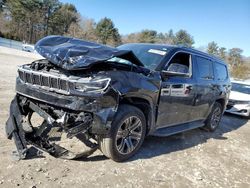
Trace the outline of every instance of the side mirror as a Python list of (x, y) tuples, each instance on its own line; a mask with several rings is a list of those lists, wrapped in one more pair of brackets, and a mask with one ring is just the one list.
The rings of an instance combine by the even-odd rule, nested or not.
[(189, 73), (174, 72), (170, 71), (162, 70), (161, 73), (162, 77), (165, 78), (176, 76), (181, 77), (189, 77), (190, 76)]

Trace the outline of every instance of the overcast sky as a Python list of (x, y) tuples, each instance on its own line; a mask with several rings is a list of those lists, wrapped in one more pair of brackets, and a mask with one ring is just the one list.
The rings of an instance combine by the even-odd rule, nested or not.
[(195, 43), (195, 47), (206, 46), (209, 42), (213, 41), (217, 42), (219, 46), (223, 46), (227, 48), (238, 47), (244, 50), (243, 54), (250, 57), (250, 0), (169, 0), (100, 0), (62, 0), (63, 3), (68, 2), (74, 4), (83, 17), (93, 18), (96, 22), (105, 17), (111, 18), (121, 34), (127, 34), (133, 32), (137, 32), (143, 29), (152, 29), (161, 32), (166, 32), (170, 29), (173, 29), (175, 33), (180, 29), (185, 29), (194, 37)]

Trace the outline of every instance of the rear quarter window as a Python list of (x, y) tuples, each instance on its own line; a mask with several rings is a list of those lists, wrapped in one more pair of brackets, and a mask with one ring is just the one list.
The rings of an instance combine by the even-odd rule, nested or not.
[(225, 65), (215, 62), (215, 70), (216, 78), (217, 80), (222, 81), (228, 78), (227, 67)]

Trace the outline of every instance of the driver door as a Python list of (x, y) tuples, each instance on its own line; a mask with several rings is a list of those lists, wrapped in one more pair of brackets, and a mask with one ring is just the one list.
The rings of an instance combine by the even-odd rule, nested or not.
[[(194, 79), (192, 70), (193, 64), (192, 55), (188, 53), (184, 52), (177, 52), (172, 58), (169, 62), (164, 70), (172, 72), (172, 75), (168, 76), (163, 76), (158, 112), (159, 112), (157, 122), (156, 124), (158, 128), (171, 126), (188, 122), (193, 121), (192, 115), (193, 111), (194, 103), (195, 103), (194, 99), (196, 95), (195, 85), (196, 81)], [(186, 76), (182, 76), (174, 75), (174, 72), (181, 73), (185, 73)]]

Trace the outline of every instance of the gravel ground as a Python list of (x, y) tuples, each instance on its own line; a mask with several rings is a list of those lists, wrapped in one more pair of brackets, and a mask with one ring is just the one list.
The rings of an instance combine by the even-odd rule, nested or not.
[(4, 128), (8, 115), (9, 104), (15, 93), (14, 90), (17, 65), (28, 63), (39, 57), (29, 53), (23, 52), (18, 52), (5, 48), (0, 48), (0, 149), (0, 187), (66, 187), (70, 186), (77, 187), (250, 187), (250, 149), (249, 145), (250, 141), (250, 122), (243, 118), (225, 114), (222, 120), (221, 125), (217, 131), (213, 133), (208, 133), (198, 129), (181, 134), (164, 138), (151, 137), (147, 137), (140, 151), (129, 161), (122, 163), (117, 163), (104, 157), (100, 151), (98, 151), (88, 158), (77, 160), (68, 160), (56, 159), (44, 153), (45, 157), (19, 161), (12, 160), (11, 153), (15, 148), (13, 142), (6, 139)]

